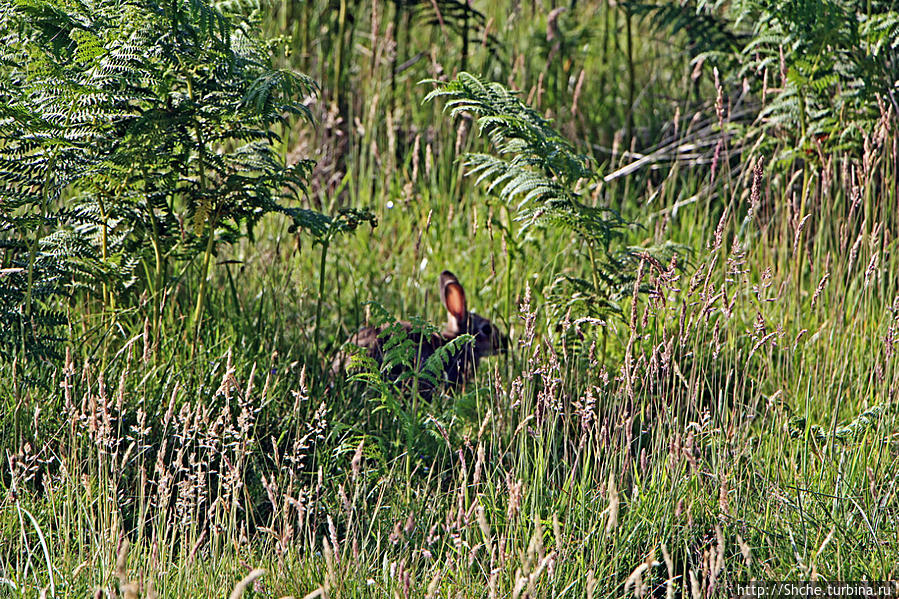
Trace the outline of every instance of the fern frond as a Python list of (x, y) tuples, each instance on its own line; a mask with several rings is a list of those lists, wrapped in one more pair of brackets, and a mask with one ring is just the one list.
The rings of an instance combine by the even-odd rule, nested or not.
[[(286, 167), (279, 157), (281, 139), (271, 124), (291, 125), (293, 119), (312, 120), (303, 99), (318, 92), (314, 82), (303, 74), (277, 69), (248, 24), (235, 27), (228, 15), (208, 0), (137, 0), (123, 4), (115, 0), (97, 0), (87, 3), (46, 0), (14, 0), (0, 12), (0, 233), (8, 243), (7, 262), (28, 267), (30, 276), (0, 279), (0, 293), (8, 290), (6, 309), (26, 313), (41, 306), (14, 304), (53, 298), (36, 294), (37, 284), (29, 283), (39, 272), (42, 290), (55, 290), (60, 301), (73, 291), (88, 292), (104, 282), (104, 289), (123, 290), (138, 284), (137, 265), (155, 253), (176, 259), (190, 259), (213, 234), (213, 246), (249, 235), (263, 214), (285, 212), (316, 233), (331, 234), (351, 229), (362, 218), (315, 216), (312, 211), (297, 212), (289, 205), (305, 191), (312, 164), (308, 160)], [(21, 326), (16, 347), (27, 349)], [(184, 230), (183, 223), (193, 221), (196, 230)], [(40, 334), (34, 327), (32, 342)], [(155, 285), (155, 276), (144, 282)]]
[[(427, 101), (442, 97), (446, 102), (445, 108), (453, 117), (471, 115), (475, 117), (480, 132), (488, 138), (495, 153), (473, 153), (465, 156), (466, 173), (488, 192), (517, 210), (516, 220), (523, 223), (523, 230), (536, 225), (561, 227), (569, 230), (590, 246), (602, 250), (609, 259), (591, 264), (589, 268), (600, 269), (589, 286), (589, 303), (600, 307), (604, 313), (615, 312), (615, 303), (610, 286), (602, 287), (599, 281), (619, 279), (634, 268), (633, 264), (611, 259), (611, 246), (628, 225), (614, 210), (584, 203), (578, 190), (583, 182), (597, 179), (599, 175), (591, 169), (586, 157), (576, 152), (572, 144), (554, 129), (551, 123), (521, 101), (516, 94), (498, 83), (490, 82), (463, 72), (453, 81), (439, 85), (426, 96)], [(552, 301), (562, 302), (562, 296), (557, 296)]]

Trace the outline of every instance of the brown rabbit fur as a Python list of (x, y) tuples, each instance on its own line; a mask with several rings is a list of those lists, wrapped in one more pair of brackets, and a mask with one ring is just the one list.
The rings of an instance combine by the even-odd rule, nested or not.
[[(452, 354), (443, 371), (443, 380), (453, 386), (460, 385), (472, 376), (480, 358), (506, 351), (508, 339), (491, 321), (468, 310), (465, 291), (455, 275), (448, 271), (443, 271), (440, 276), (440, 288), (441, 298), (448, 312), (447, 322), (442, 332), (430, 335), (423, 339), (420, 333), (413, 332), (410, 322), (398, 322), (418, 349), (418, 355), (415, 361), (416, 368), (420, 368), (439, 348), (463, 334), (471, 334), (475, 340), (462, 346)], [(380, 336), (390, 325), (385, 325), (378, 327), (364, 327), (348, 339), (347, 343), (360, 347), (380, 365), (383, 361), (385, 339)], [(347, 354), (341, 351), (335, 359), (331, 370), (336, 374), (347, 365)], [(422, 378), (420, 392), (428, 396), (434, 388)], [(389, 375), (396, 380), (402, 373), (402, 368), (396, 368)]]

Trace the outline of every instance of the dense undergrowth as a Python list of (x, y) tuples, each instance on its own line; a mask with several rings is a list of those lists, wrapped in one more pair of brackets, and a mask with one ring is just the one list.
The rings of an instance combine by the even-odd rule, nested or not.
[[(493, 597), (718, 596), (745, 580), (894, 580), (899, 578), (899, 441), (895, 395), (899, 315), (896, 110), (892, 90), (896, 12), (875, 2), (858, 12), (839, 3), (792, 4), (777, 14), (763, 1), (716, 7), (673, 4), (390, 2), (268, 4), (134, 3), (149, 12), (130, 22), (82, 18), (117, 6), (20, 1), (0, 8), (6, 41), (17, 42), (66, 20), (76, 47), (21, 47), (1, 55), (0, 166), (0, 597), (294, 596)], [(511, 336), (510, 352), (482, 361), (475, 381), (424, 400), (394, 385), (373, 366), (349, 380), (329, 372), (334, 353), (358, 326), (391, 315), (443, 321), (436, 278), (450, 268), (465, 286), (471, 306)], [(115, 79), (123, 34), (158, 49), (126, 65), (132, 78)], [(56, 107), (77, 101), (102, 106), (105, 122), (84, 109), (60, 124)], [(210, 85), (206, 101), (192, 96), (178, 70)], [(181, 31), (182, 37), (146, 37), (149, 25)], [(255, 42), (258, 28), (276, 39)], [(100, 96), (78, 96), (96, 84)]]

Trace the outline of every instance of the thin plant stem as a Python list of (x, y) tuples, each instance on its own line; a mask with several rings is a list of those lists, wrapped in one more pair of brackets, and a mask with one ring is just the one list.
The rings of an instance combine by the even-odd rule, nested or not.
[(194, 349), (199, 342), (199, 338), (201, 326), (201, 319), (204, 311), (207, 282), (209, 275), (212, 254), (215, 246), (215, 229), (217, 218), (217, 213), (210, 222), (208, 226), (208, 234), (206, 248), (204, 254), (203, 263), (197, 296), (197, 301), (193, 318), (193, 323), (195, 330), (195, 338)]
[(330, 240), (326, 237), (319, 242), (321, 245), (321, 254), (319, 268), (318, 295), (316, 299), (316, 309), (314, 327), (314, 350), (315, 360), (317, 361), (319, 357), (320, 329), (323, 302), (325, 290), (325, 286), (326, 264)]
[(628, 69), (628, 95), (626, 138), (630, 144), (633, 135), (634, 123), (634, 108), (636, 79), (633, 55), (633, 37), (631, 13), (629, 8), (625, 5), (626, 41), (626, 54)]

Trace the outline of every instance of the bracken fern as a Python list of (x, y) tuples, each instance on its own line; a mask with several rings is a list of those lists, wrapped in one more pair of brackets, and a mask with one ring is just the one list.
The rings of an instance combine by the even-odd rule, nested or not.
[(303, 160), (285, 165), (276, 126), (286, 127), (296, 118), (311, 120), (309, 109), (298, 99), (316, 92), (315, 82), (302, 74), (272, 68), (267, 48), (247, 23), (235, 21), (202, 0), (118, 2), (100, 0), (77, 4), (30, 0), (15, 0), (0, 11), (0, 214), (0, 265), (6, 274), (0, 278), (0, 311), (13, 325), (0, 342), (7, 349), (39, 349), (40, 328), (50, 334), (60, 318), (38, 319), (39, 308), (55, 294), (81, 289), (97, 293), (107, 309), (131, 302), (130, 290), (150, 293), (153, 318), (157, 319), (175, 266), (202, 255), (193, 321), (199, 326), (205, 299), (205, 282), (218, 244), (252, 234), (254, 225), (266, 213), (283, 212), (314, 234), (322, 217), (314, 212), (287, 208), (302, 193), (313, 163)]
[(565, 275), (557, 277), (548, 293), (559, 319), (572, 312), (589, 317), (623, 314), (617, 301), (627, 295), (632, 284), (635, 262), (630, 252), (622, 252), (616, 246), (629, 224), (612, 208), (585, 202), (580, 189), (599, 178), (586, 156), (577, 153), (572, 144), (553, 128), (552, 123), (521, 101), (516, 93), (499, 84), (462, 72), (454, 81), (439, 85), (425, 99), (443, 98), (452, 117), (470, 114), (476, 117), (479, 129), (490, 141), (495, 154), (471, 153), (463, 157), (468, 174), (508, 206), (514, 208), (524, 229), (535, 226), (554, 226), (569, 230), (586, 246), (590, 260), (588, 279)]

